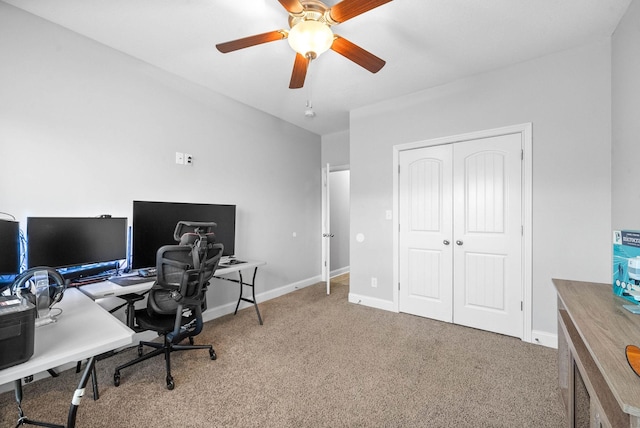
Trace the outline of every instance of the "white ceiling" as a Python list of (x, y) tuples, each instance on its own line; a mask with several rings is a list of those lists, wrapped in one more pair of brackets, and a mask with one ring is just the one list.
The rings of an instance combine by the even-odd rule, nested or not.
[[(348, 129), (349, 110), (439, 85), (471, 75), (570, 48), (611, 35), (632, 0), (395, 0), (334, 27), (333, 31), (387, 61), (386, 66), (375, 75), (332, 51), (328, 51), (311, 64), (304, 89), (288, 89), (294, 55), (286, 40), (269, 43), (226, 54), (216, 51), (215, 44), (247, 36), (288, 27), (286, 10), (275, 0), (3, 0), (6, 2), (179, 76), (321, 135)], [(313, 118), (305, 118), (304, 111), (308, 96), (317, 115)], [(339, 1), (325, 1), (330, 6)]]

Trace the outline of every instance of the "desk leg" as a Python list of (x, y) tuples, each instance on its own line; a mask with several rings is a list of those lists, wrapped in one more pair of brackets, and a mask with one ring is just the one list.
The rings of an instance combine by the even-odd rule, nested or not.
[[(99, 399), (99, 391), (98, 387), (96, 370), (94, 365), (91, 375), (92, 384), (93, 388), (93, 395), (94, 401)], [(76, 365), (76, 373), (79, 373), (81, 369), (82, 362), (78, 361)], [(102, 355), (100, 356), (104, 355), (109, 356), (111, 354), (107, 353)]]
[[(95, 367), (96, 357), (91, 357), (88, 362), (79, 384), (74, 393), (69, 410), (68, 415), (66, 428), (75, 428), (75, 422), (78, 408), (84, 393), (89, 377), (95, 375)], [(27, 425), (31, 425), (52, 428), (65, 428), (65, 425), (54, 424), (31, 420), (25, 417), (21, 406), (23, 395), (22, 384), (22, 380), (19, 379), (14, 382), (15, 395), (18, 406), (19, 418), (16, 427)]]
[(69, 410), (67, 422), (67, 428), (75, 428), (75, 423), (77, 412), (79, 406), (85, 390), (88, 380), (90, 376), (95, 376), (95, 367), (96, 357), (91, 357), (88, 362), (79, 384), (76, 390), (75, 390)]
[(16, 425), (16, 428), (20, 426), (27, 425), (31, 425), (52, 428), (65, 428), (63, 425), (53, 424), (31, 420), (25, 416), (21, 405), (23, 396), (22, 384), (22, 380), (19, 379), (14, 382), (15, 395), (18, 406), (19, 419)]
[[(233, 315), (237, 314), (240, 302), (243, 301), (253, 304), (256, 310), (260, 325), (263, 325), (263, 323), (256, 300), (255, 295), (255, 280), (257, 272), (257, 267), (254, 269), (252, 281), (251, 283), (246, 283), (243, 281), (242, 270), (238, 271), (239, 276), (240, 296), (237, 303), (236, 308)], [(252, 299), (250, 299), (243, 297), (243, 288), (245, 285), (251, 287), (252, 291)]]

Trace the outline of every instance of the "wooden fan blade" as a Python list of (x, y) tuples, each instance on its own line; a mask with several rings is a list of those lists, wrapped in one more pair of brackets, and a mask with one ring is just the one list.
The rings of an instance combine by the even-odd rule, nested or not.
[(336, 35), (334, 41), (331, 47), (332, 50), (340, 54), (364, 68), (373, 73), (378, 72), (387, 62), (340, 36)]
[(304, 8), (300, 2), (299, 0), (278, 0), (285, 9), (290, 13), (296, 15), (296, 14), (300, 14), (303, 12)]
[(305, 79), (308, 67), (310, 60), (302, 55), (298, 53), (296, 53), (292, 74), (289, 87), (291, 89), (303, 88)]
[(216, 47), (221, 53), (226, 53), (249, 47), (265, 43), (284, 39), (288, 37), (286, 30), (278, 30), (247, 37), (223, 43), (217, 44)]
[(352, 18), (375, 8), (392, 1), (393, 0), (343, 0), (330, 8), (330, 15), (331, 19), (338, 23), (344, 22)]

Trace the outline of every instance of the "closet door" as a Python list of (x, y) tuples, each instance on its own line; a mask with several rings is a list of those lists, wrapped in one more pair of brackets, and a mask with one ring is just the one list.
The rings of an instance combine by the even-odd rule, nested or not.
[(453, 144), (454, 216), (454, 274), (453, 301), (454, 323), (522, 338), (523, 331), (522, 308), (522, 221), (521, 174), (521, 135), (512, 134)]
[(453, 266), (452, 251), (452, 146), (443, 145), (404, 151), (399, 153), (400, 169), (400, 197), (399, 206), (400, 224), (399, 239), (400, 251), (399, 270), (400, 274), (399, 311), (449, 322), (452, 322), (452, 270)]
[(522, 301), (522, 255), (521, 140), (520, 133), (503, 136), (479, 139), (439, 146), (431, 146), (399, 152), (399, 197), (399, 311), (518, 337), (523, 336)]

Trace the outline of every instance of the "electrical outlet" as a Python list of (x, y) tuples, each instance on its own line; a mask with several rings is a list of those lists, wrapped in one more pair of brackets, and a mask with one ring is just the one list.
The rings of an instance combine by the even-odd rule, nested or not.
[(185, 153), (184, 158), (185, 164), (188, 165), (192, 165), (193, 163), (193, 158), (191, 154), (189, 154)]
[(184, 154), (180, 152), (176, 152), (175, 159), (176, 164), (184, 164)]
[(376, 277), (372, 277), (371, 280), (371, 287), (376, 288), (378, 284), (377, 279)]

